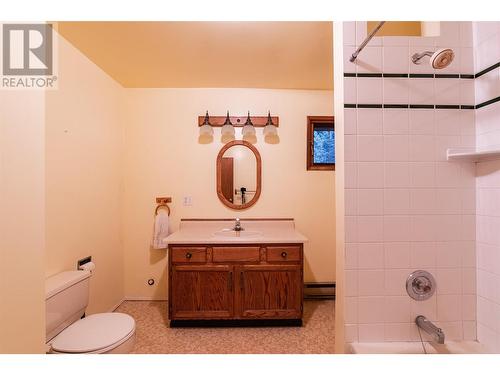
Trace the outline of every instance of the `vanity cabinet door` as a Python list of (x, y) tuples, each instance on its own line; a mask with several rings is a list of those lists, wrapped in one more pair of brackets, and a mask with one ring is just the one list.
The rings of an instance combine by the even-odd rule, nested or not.
[(236, 299), (238, 308), (238, 313), (241, 318), (250, 319), (268, 319), (279, 318), (298, 319), (302, 318), (302, 295), (303, 291), (302, 270), (301, 265), (244, 265), (236, 268), (238, 280), (238, 286)]
[(192, 265), (185, 265), (171, 267), (170, 299), (170, 319), (218, 319), (229, 318), (233, 316), (233, 302), (234, 298), (233, 289), (234, 282), (233, 267), (226, 265), (217, 265), (213, 266), (203, 265), (198, 266)]

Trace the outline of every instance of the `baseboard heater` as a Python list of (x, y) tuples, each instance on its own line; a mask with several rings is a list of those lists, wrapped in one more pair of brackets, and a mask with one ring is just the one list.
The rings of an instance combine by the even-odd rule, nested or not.
[(304, 284), (304, 299), (309, 300), (335, 300), (335, 286), (336, 286), (335, 282), (309, 282)]

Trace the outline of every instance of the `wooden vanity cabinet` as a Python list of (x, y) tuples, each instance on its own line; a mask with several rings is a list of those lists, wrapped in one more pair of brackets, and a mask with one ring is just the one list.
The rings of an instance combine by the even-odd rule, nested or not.
[(205, 246), (173, 245), (169, 246), (169, 292), (168, 301), (171, 326), (176, 326), (179, 322), (187, 326), (189, 322), (204, 323), (214, 323), (214, 321), (238, 323), (261, 322), (301, 325), (303, 310), (303, 244), (259, 245), (209, 245)]

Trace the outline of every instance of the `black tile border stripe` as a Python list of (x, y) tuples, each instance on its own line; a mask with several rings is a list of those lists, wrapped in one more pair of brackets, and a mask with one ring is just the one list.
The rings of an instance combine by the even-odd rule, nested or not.
[(357, 77), (360, 78), (381, 78), (383, 77), (383, 73), (356, 73)]
[(460, 105), (435, 105), (435, 108), (438, 109), (460, 109)]
[(409, 76), (409, 74), (405, 74), (389, 73), (383, 73), (383, 77), (386, 78), (408, 78)]
[(404, 109), (409, 108), (409, 104), (383, 104), (383, 108), (402, 108)]
[(475, 74), (475, 78), (477, 78), (499, 67), (500, 67), (500, 62), (497, 63)]
[(434, 109), (435, 106), (434, 105), (418, 104), (410, 104), (410, 109)]
[(434, 77), (437, 78), (460, 78), (460, 75), (458, 74), (434, 74)]
[[(451, 78), (470, 79), (475, 79), (495, 69), (500, 67), (500, 62), (499, 62), (475, 74), (426, 74), (412, 73), (408, 74), (390, 73), (344, 73), (344, 77), (366, 77), (389, 78), (428, 78), (447, 79)], [(500, 101), (500, 96), (475, 105), (443, 105), (421, 104), (359, 104), (345, 103), (344, 108), (394, 108), (427, 109), (463, 109), (467, 110), (474, 109), (478, 109)]]
[[(345, 103), (343, 108), (349, 108), (353, 109), (357, 108), (374, 109), (433, 109), (464, 109), (469, 110), (478, 108), (478, 106), (472, 105), (444, 105), (422, 104), (363, 104)], [(482, 106), (490, 104), (494, 102), (500, 101), (500, 97), (481, 104)]]
[(365, 77), (374, 78), (429, 78), (448, 79), (450, 78), (461, 79), (474, 79), (479, 77), (495, 69), (500, 67), (500, 61), (490, 66), (477, 73), (473, 74), (461, 74), (455, 73), (451, 74), (447, 73), (446, 74), (436, 73), (437, 74), (429, 73), (344, 73), (344, 77), (351, 77), (349, 78), (357, 77), (361, 78)]
[(412, 73), (408, 75), (410, 76), (408, 77), (413, 78), (434, 78), (434, 74), (422, 74)]
[(357, 104), (357, 108), (381, 108), (379, 109), (383, 108), (383, 106), (382, 104)]
[(478, 109), (486, 106), (500, 101), (500, 96), (497, 97), (492, 99), (491, 99), (482, 103), (476, 105), (475, 108)]

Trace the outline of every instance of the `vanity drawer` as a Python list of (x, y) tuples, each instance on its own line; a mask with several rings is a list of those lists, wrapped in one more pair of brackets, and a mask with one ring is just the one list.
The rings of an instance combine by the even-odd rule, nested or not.
[(260, 259), (260, 247), (213, 247), (213, 262), (258, 262)]
[(301, 260), (301, 250), (300, 246), (267, 246), (267, 262), (297, 262)]
[(171, 249), (171, 256), (172, 262), (177, 263), (206, 263), (206, 247), (176, 247)]

